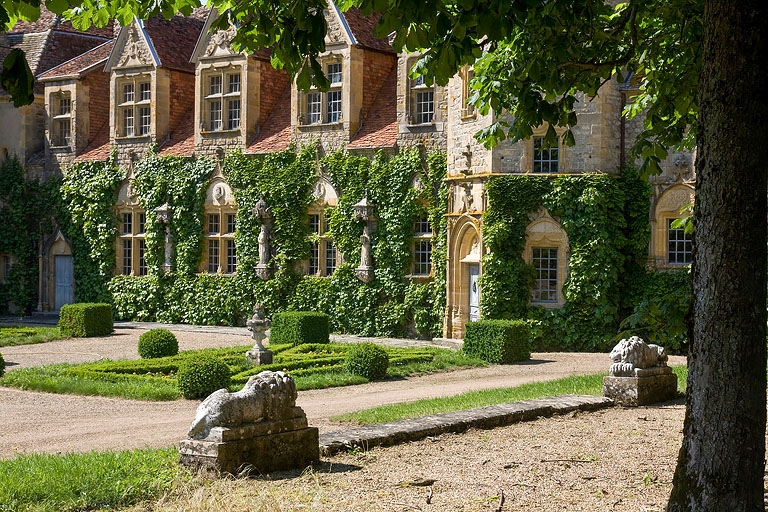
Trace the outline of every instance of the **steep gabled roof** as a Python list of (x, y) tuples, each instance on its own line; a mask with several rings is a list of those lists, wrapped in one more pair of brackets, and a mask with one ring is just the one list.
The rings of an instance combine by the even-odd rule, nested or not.
[(160, 65), (166, 68), (194, 72), (196, 67), (190, 61), (192, 54), (204, 24), (203, 20), (196, 16), (186, 17), (177, 15), (169, 20), (159, 17), (152, 18), (144, 22), (144, 28), (150, 39), (160, 61)]
[(287, 85), (284, 89), (279, 98), (259, 132), (255, 139), (246, 149), (245, 153), (265, 153), (283, 150), (289, 147), (293, 134), (291, 124), (291, 86)]
[(397, 117), (397, 65), (394, 65), (383, 83), (366, 116), (362, 121), (361, 127), (347, 146), (347, 149), (359, 149), (393, 147), (396, 145), (398, 132)]
[(374, 34), (374, 28), (380, 18), (377, 16), (364, 16), (362, 12), (358, 9), (354, 7), (342, 14), (357, 45), (361, 46), (368, 49), (390, 53), (394, 53), (390, 44), (388, 38), (380, 38)]
[(160, 156), (183, 156), (192, 157), (195, 151), (194, 134), (194, 122), (195, 112), (192, 108), (179, 123), (177, 127), (170, 136), (168, 142), (164, 144), (159, 153)]
[(82, 54), (47, 71), (38, 76), (38, 80), (45, 81), (53, 79), (70, 78), (80, 78), (87, 73), (96, 69), (102, 70), (103, 65), (109, 56), (114, 44), (114, 40), (110, 40), (83, 54)]

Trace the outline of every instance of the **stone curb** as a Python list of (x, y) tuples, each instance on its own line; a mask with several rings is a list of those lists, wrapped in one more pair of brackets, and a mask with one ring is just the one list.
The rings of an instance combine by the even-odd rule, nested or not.
[(388, 446), (417, 440), (445, 433), (460, 433), (472, 428), (480, 428), (487, 429), (559, 414), (564, 414), (574, 411), (592, 411), (612, 406), (614, 401), (605, 397), (581, 395), (563, 395), (508, 403), (455, 412), (445, 413), (324, 433), (319, 438), (321, 455), (328, 456), (345, 450), (357, 448), (366, 450), (376, 446)]

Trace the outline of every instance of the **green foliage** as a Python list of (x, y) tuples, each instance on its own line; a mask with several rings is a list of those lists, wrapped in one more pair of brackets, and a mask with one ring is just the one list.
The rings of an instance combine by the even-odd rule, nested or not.
[(53, 228), (53, 219), (58, 202), (56, 196), (60, 180), (52, 179), (44, 183), (26, 179), (24, 169), (15, 157), (5, 159), (0, 165), (0, 245), (0, 254), (11, 256), (11, 264), (9, 272), (4, 281), (0, 283), (0, 314), (9, 313), (9, 303), (14, 307), (14, 312), (25, 314), (30, 312), (37, 304), (38, 255), (43, 234), (50, 233)]
[(465, 327), (464, 343), (462, 350), (467, 354), (491, 363), (506, 364), (530, 359), (531, 335), (529, 324), (523, 320), (481, 320), (467, 323)]
[(177, 377), (177, 384), (184, 398), (191, 399), (195, 399), (204, 398), (219, 389), (226, 388), (230, 385), (230, 371), (227, 365), (220, 360), (214, 357), (201, 355), (184, 361), (179, 367)]
[(286, 311), (281, 313), (277, 313), (273, 316), (270, 334), (270, 342), (278, 344), (285, 344), (298, 345), (310, 343), (329, 343), (329, 318), (327, 314), (319, 312), (303, 311)]
[(345, 360), (345, 367), (348, 372), (354, 375), (362, 376), (371, 381), (385, 378), (389, 364), (389, 359), (386, 351), (382, 348), (372, 343), (361, 343), (353, 346), (349, 351)]
[(64, 337), (58, 328), (44, 327), (0, 327), (0, 347), (41, 343), (63, 338)]
[(106, 292), (106, 284), (112, 275), (115, 264), (115, 239), (117, 235), (117, 219), (112, 210), (117, 196), (117, 190), (125, 177), (124, 172), (116, 167), (113, 160), (105, 162), (79, 162), (70, 167), (65, 175), (60, 189), (62, 210), (58, 218), (62, 226), (62, 230), (72, 242), (74, 273), (74, 279), (77, 284), (75, 292), (75, 300), (79, 302), (112, 302)]
[(147, 331), (141, 334), (138, 341), (138, 353), (140, 357), (144, 359), (171, 356), (178, 354), (178, 342), (175, 335), (169, 330), (162, 328), (155, 328)]
[(101, 336), (110, 334), (113, 330), (112, 305), (103, 303), (77, 303), (64, 305), (60, 308), (59, 328), (64, 336), (80, 337), (88, 337)]
[(155, 500), (178, 484), (180, 480), (189, 477), (187, 471), (178, 464), (178, 451), (172, 447), (160, 450), (141, 450), (113, 452), (70, 453), (62, 455), (26, 454), (0, 461), (0, 512), (49, 512), (122, 509), (146, 501)]
[[(511, 175), (491, 178), (486, 187), (489, 205), (484, 215), (483, 243), (491, 250), (483, 259), (481, 310), (485, 318), (496, 319), (528, 318), (532, 320), (535, 344), (538, 349), (581, 350), (602, 350), (608, 347), (624, 311), (634, 306), (634, 302), (625, 299), (634, 285), (633, 279), (640, 274), (647, 251), (649, 229), (647, 221), (649, 189), (633, 170), (627, 170), (618, 177), (598, 173), (551, 177)], [(570, 253), (568, 278), (563, 284), (563, 293), (567, 303), (560, 309), (547, 309), (529, 306), (530, 292), (533, 281), (533, 269), (523, 261), (526, 226), (530, 223), (529, 214), (534, 213), (543, 206), (561, 225), (567, 235)]]

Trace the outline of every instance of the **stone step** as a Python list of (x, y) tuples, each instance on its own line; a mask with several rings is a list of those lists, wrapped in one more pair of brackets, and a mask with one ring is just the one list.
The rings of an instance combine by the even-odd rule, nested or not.
[(613, 406), (613, 400), (599, 396), (575, 395), (556, 396), (508, 403), (460, 411), (430, 415), (421, 417), (324, 433), (319, 438), (321, 454), (326, 456), (350, 449), (369, 449), (375, 446), (391, 446), (396, 444), (419, 440), (429, 436), (434, 436), (445, 433), (460, 433), (472, 428), (480, 428), (487, 429), (559, 414), (565, 414), (576, 410), (591, 411)]

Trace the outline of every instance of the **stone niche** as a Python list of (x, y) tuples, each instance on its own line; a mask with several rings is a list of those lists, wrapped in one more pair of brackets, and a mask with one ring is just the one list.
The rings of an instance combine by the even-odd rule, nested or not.
[(256, 473), (264, 474), (279, 470), (302, 469), (319, 461), (319, 437), (317, 428), (308, 427), (306, 415), (300, 407), (295, 406), (296, 388), (292, 378), (285, 373), (266, 371), (250, 378), (241, 392), (229, 393), (223, 389), (212, 394), (201, 403), (188, 433), (188, 438), (179, 443), (180, 461), (183, 465), (201, 470), (224, 474)]
[(603, 395), (614, 400), (615, 404), (625, 406), (637, 406), (666, 401), (675, 398), (677, 390), (677, 376), (666, 363), (667, 357), (662, 347), (652, 344), (648, 344), (639, 337), (634, 336), (627, 339), (621, 340), (611, 352), (610, 356), (613, 362), (610, 368), (608, 376), (603, 378)]

